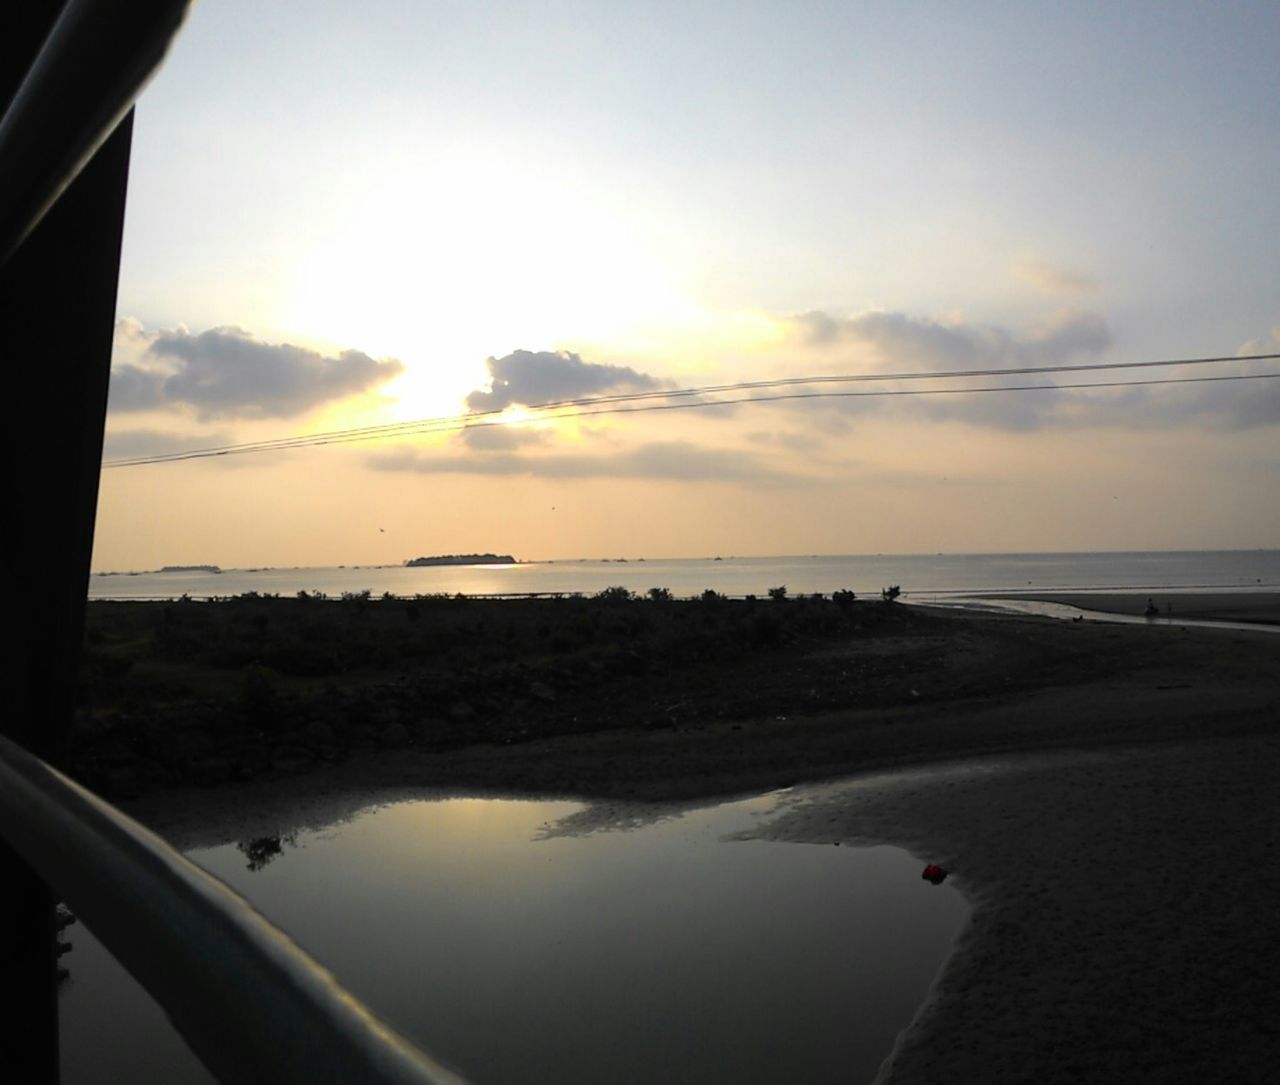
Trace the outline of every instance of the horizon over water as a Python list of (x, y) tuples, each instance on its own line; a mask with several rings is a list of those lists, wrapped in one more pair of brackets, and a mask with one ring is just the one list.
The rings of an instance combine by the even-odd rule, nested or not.
[(1151, 590), (1280, 591), (1280, 550), (1058, 552), (741, 557), (598, 559), (556, 559), (503, 565), (278, 567), (200, 571), (96, 572), (90, 579), (88, 598), (126, 600), (222, 597), (246, 593), (293, 595), (303, 591), (334, 596), (368, 590), (374, 595), (459, 594), (478, 596), (503, 596), (593, 594), (616, 584), (641, 593), (658, 586), (678, 596), (695, 596), (709, 588), (730, 596), (761, 595), (781, 584), (793, 595), (849, 589), (861, 595), (874, 594), (893, 583), (901, 585), (904, 595), (1041, 590)]

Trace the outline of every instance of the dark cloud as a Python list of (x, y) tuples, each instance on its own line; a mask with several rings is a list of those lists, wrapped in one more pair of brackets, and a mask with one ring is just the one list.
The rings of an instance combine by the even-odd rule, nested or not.
[(162, 391), (163, 376), (130, 364), (113, 366), (110, 377), (108, 410), (120, 412), (148, 410), (164, 406), (165, 402)]
[(747, 453), (702, 447), (688, 442), (654, 442), (624, 451), (601, 453), (573, 453), (538, 455), (519, 455), (507, 452), (478, 455), (456, 455), (406, 447), (371, 455), (368, 462), (374, 469), (432, 474), (454, 473), (502, 476), (524, 475), (560, 479), (617, 478), (759, 483), (781, 482), (795, 479)]
[(184, 329), (157, 333), (150, 341), (145, 353), (165, 368), (121, 364), (112, 371), (111, 407), (118, 412), (170, 406), (193, 407), (199, 417), (283, 418), (296, 416), (325, 403), (370, 390), (402, 372), (403, 364), (393, 359), (376, 360), (361, 352), (350, 349), (332, 357), (297, 345), (267, 343), (238, 328), (222, 326), (193, 336)]
[(497, 411), (516, 404), (533, 405), (607, 393), (640, 392), (665, 388), (667, 383), (629, 367), (589, 363), (572, 352), (536, 352), (518, 350), (501, 358), (490, 358), (486, 361), (492, 381), (489, 390), (477, 389), (466, 398), (467, 406), (474, 411)]

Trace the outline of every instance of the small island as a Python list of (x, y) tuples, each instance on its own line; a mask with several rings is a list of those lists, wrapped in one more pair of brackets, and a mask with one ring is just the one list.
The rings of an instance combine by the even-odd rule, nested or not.
[(210, 564), (199, 564), (195, 565), (167, 565), (162, 567), (158, 572), (165, 573), (178, 573), (201, 572), (215, 574), (219, 574), (223, 572), (219, 566)]
[(502, 555), (491, 553), (471, 554), (424, 556), (404, 561), (406, 567), (436, 566), (487, 565), (496, 565), (517, 564), (516, 559), (510, 555)]

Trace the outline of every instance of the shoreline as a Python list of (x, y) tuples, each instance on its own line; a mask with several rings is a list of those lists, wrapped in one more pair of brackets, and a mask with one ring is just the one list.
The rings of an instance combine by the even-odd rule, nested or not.
[(1082, 610), (1138, 617), (1144, 616), (1148, 599), (1159, 609), (1159, 620), (1184, 618), (1193, 620), (1270, 625), (1280, 624), (1280, 592), (1249, 589), (1237, 591), (1152, 590), (1137, 591), (1115, 590), (1082, 591), (1074, 590), (1017, 591), (966, 595), (962, 597), (997, 602), (1005, 600), (1062, 604)]
[(1280, 741), (1273, 735), (1105, 751), (1083, 751), (931, 766), (828, 787), (801, 787), (790, 798), (790, 809), (761, 828), (759, 837), (799, 843), (891, 843), (947, 868), (974, 910), (912, 1026), (904, 1032), (876, 1082), (886, 1085), (987, 1081), (1151, 1080), (1165, 1082), (1266, 1081), (1274, 1040), (1268, 1013), (1280, 953), (1267, 938), (1280, 875), (1257, 860), (1280, 844), (1280, 801), (1272, 782), (1280, 766)]

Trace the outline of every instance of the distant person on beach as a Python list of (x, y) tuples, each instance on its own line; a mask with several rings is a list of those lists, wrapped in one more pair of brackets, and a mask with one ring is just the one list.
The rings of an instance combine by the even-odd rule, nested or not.
[(1149, 597), (1144, 612), (1146, 617), (1151, 618), (1159, 615), (1159, 610), (1151, 597)]

